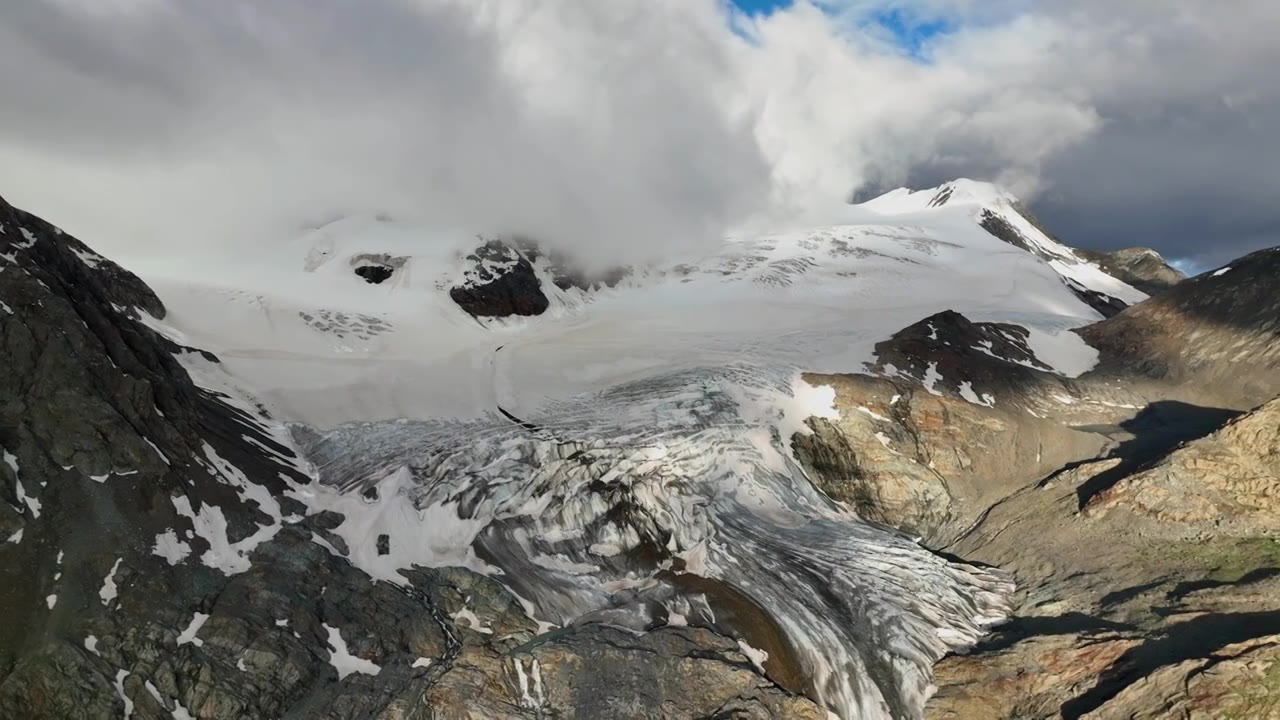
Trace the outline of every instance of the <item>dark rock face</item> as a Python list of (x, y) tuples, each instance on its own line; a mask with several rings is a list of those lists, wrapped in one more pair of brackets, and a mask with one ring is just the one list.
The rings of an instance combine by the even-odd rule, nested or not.
[(1159, 254), (1148, 248), (1136, 247), (1107, 252), (1076, 249), (1075, 252), (1083, 258), (1097, 265), (1106, 273), (1152, 296), (1156, 295), (1184, 280), (1185, 276), (1180, 272), (1167, 264)]
[(955, 189), (949, 185), (942, 188), (929, 202), (928, 207), (933, 208), (944, 206), (951, 198)]
[(943, 311), (907, 327), (875, 346), (876, 362), (868, 367), (875, 374), (905, 376), (929, 384), (928, 377), (938, 377), (930, 385), (934, 392), (962, 397), (962, 386), (978, 397), (986, 393), (1017, 393), (1050, 377), (1050, 368), (1037, 359), (1027, 344), (1028, 331), (1021, 326), (997, 323), (973, 323), (956, 311)]
[(988, 210), (982, 210), (980, 225), (990, 234), (1006, 243), (1043, 257), (1022, 234), (1002, 217)]
[[(0, 203), (0, 497), (0, 718), (202, 717), (206, 718), (499, 718), (636, 716), (636, 708), (662, 695), (651, 716), (826, 717), (813, 702), (781, 690), (740, 653), (735, 642), (705, 629), (681, 628), (646, 636), (587, 626), (542, 635), (516, 599), (494, 581), (465, 570), (418, 568), (407, 572), (404, 585), (376, 582), (316, 541), (344, 549), (332, 530), (342, 519), (331, 512), (312, 515), (284, 491), (310, 483), (264, 413), (251, 403), (199, 389), (174, 355), (187, 352), (142, 323), (143, 313), (162, 319), (164, 306), (140, 280), (39, 219)], [(394, 552), (388, 538), (376, 551)], [(359, 670), (339, 660), (348, 653)]]
[(408, 259), (404, 257), (398, 257), (385, 254), (361, 254), (351, 258), (352, 271), (370, 284), (381, 284), (390, 279), (404, 266)]
[(1097, 291), (1092, 290), (1068, 278), (1064, 278), (1063, 282), (1080, 300), (1095, 310), (1105, 318), (1113, 317), (1129, 306), (1121, 300)]
[(394, 270), (383, 265), (363, 265), (355, 268), (355, 273), (371, 284), (380, 284), (388, 279), (392, 276)]
[(519, 251), (495, 239), (478, 248), (465, 259), (473, 265), (466, 271), (464, 282), (450, 289), (450, 297), (464, 310), (475, 317), (535, 316), (544, 313), (550, 302), (541, 289), (541, 283), (529, 259)]
[(1226, 406), (1248, 408), (1280, 392), (1280, 353), (1275, 349), (1280, 335), (1280, 247), (1252, 253), (1223, 268), (1184, 281), (1114, 317), (1078, 331), (1087, 342), (1100, 350), (1102, 356), (1097, 373), (1113, 376), (1139, 376), (1198, 389)]

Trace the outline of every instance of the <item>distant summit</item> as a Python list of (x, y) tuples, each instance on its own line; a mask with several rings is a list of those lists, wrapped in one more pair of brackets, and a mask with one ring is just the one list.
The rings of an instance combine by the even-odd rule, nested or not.
[(1150, 295), (1155, 295), (1169, 288), (1185, 279), (1185, 275), (1167, 263), (1159, 253), (1152, 249), (1144, 247), (1134, 247), (1112, 251), (1076, 250), (1077, 254), (1098, 266), (1109, 274), (1129, 284)]

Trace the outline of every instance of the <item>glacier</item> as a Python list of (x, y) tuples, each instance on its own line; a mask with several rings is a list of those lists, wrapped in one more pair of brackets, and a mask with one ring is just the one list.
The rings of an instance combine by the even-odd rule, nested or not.
[(303, 498), (313, 511), (337, 510), (347, 519), (333, 530), (353, 552), (349, 557), (373, 576), (395, 581), (394, 568), (461, 564), (492, 575), (523, 601), (530, 616), (550, 627), (582, 622), (606, 622), (639, 631), (668, 622), (696, 622), (763, 649), (774, 674), (805, 679), (802, 687), (845, 718), (916, 717), (928, 697), (931, 665), (948, 652), (967, 648), (1007, 615), (1012, 583), (1002, 572), (945, 560), (893, 529), (866, 523), (818, 492), (792, 457), (780, 429), (788, 425), (780, 408), (799, 394), (791, 386), (802, 381), (760, 367), (690, 369), (547, 405), (519, 420), (498, 415), (466, 422), (396, 421), (348, 424), (323, 432), (302, 425), (294, 428), (300, 449), (314, 464), (323, 489)]
[[(433, 234), (412, 225), (356, 216), (307, 231), (225, 274), (206, 267), (143, 268), (170, 314), (148, 322), (177, 342), (213, 352), (218, 364), (191, 352), (179, 357), (198, 383), (279, 420), (278, 439), (297, 449), (315, 482), (288, 490), (310, 513), (331, 512), (342, 518), (329, 535), (313, 539), (379, 581), (403, 584), (411, 567), (463, 566), (499, 580), (547, 632), (577, 623), (602, 622), (640, 632), (664, 624), (699, 624), (736, 639), (785, 688), (815, 697), (841, 718), (918, 718), (931, 691), (931, 667), (943, 655), (968, 648), (1008, 615), (1013, 585), (1003, 572), (942, 558), (901, 532), (865, 520), (817, 490), (791, 453), (791, 440), (811, 417), (832, 417), (833, 392), (804, 383), (800, 373), (866, 372), (876, 342), (942, 309), (1024, 327), (1037, 359), (1067, 377), (1087, 371), (1098, 354), (1070, 330), (1100, 319), (1079, 289), (1130, 302), (1146, 297), (1075, 256), (1021, 215), (1015, 199), (990, 185), (962, 181), (928, 191), (896, 191), (866, 204), (834, 209), (829, 224), (734, 234), (712, 253), (637, 269), (615, 286), (591, 290), (556, 287), (540, 268), (549, 309), (535, 318), (477, 319), (449, 300), (448, 287), (469, 274), (464, 259), (476, 237)], [(993, 213), (1016, 234), (1017, 244), (997, 237), (980, 224)], [(372, 256), (388, 268), (375, 285), (355, 271)]]

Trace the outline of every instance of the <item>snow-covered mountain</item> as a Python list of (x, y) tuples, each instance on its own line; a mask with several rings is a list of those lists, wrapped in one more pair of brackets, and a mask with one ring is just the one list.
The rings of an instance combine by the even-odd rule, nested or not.
[[(917, 715), (927, 694), (929, 664), (950, 649), (963, 648), (1003, 614), (1004, 580), (958, 566), (943, 567), (899, 536), (852, 522), (808, 485), (784, 441), (804, 428), (805, 418), (832, 414), (831, 395), (799, 380), (800, 371), (837, 372), (870, 368), (876, 344), (918, 319), (951, 309), (973, 320), (1022, 327), (1034, 362), (1069, 377), (1091, 368), (1097, 353), (1070, 330), (1102, 318), (1096, 309), (1140, 300), (1146, 296), (1081, 260), (1026, 220), (1014, 199), (990, 185), (961, 180), (930, 192), (898, 192), (840, 211), (837, 225), (727, 239), (712, 253), (661, 266), (629, 268), (598, 282), (525, 241), (423, 237), (421, 229), (385, 220), (348, 218), (307, 233), (255, 264), (263, 274), (226, 284), (152, 278), (170, 314), (152, 326), (181, 343), (212, 351), (222, 362), (216, 371), (189, 355), (190, 370), (221, 392), (233, 387), (291, 427), (304, 455), (318, 466), (319, 487), (298, 495), (311, 513), (332, 512), (346, 519), (331, 530), (342, 542), (326, 546), (378, 579), (398, 583), (413, 566), (459, 565), (501, 578), (536, 621), (561, 626), (606, 612), (613, 622), (641, 628), (672, 614), (699, 612), (665, 590), (630, 609), (617, 608), (616, 587), (651, 585), (673, 563), (751, 594), (786, 639), (786, 646), (747, 636), (777, 658), (783, 652), (809, 677), (821, 677), (817, 696), (844, 717)], [(876, 369), (936, 386), (958, 386), (929, 367)], [(796, 573), (795, 557), (828, 546), (821, 580)], [(667, 559), (645, 569), (626, 559), (645, 547)], [(966, 395), (983, 406), (1002, 402), (986, 388)], [(847, 604), (851, 598), (878, 598), (874, 612)], [(930, 600), (923, 602), (908, 589), (921, 583), (934, 589)], [(832, 624), (830, 617), (860, 616), (852, 625)], [(876, 664), (897, 668), (877, 682)]]
[(868, 203), (838, 210), (840, 224), (750, 237), (728, 237), (714, 252), (661, 266), (625, 269), (598, 280), (577, 274), (526, 244), (464, 237), (431, 237), (416, 227), (370, 218), (346, 218), (305, 234), (254, 259), (238, 258), (234, 273), (147, 277), (170, 309), (166, 332), (213, 353), (282, 418), (325, 426), (353, 420), (478, 416), (497, 407), (532, 410), (547, 399), (562, 400), (657, 373), (737, 362), (828, 372), (854, 370), (873, 360), (873, 345), (920, 318), (949, 308), (977, 321), (1011, 322), (1029, 329), (1029, 342), (1044, 362), (1070, 376), (1090, 368), (1095, 353), (1068, 330), (1102, 318), (1095, 307), (1122, 307), (1146, 296), (1099, 270), (1035, 228), (1011, 196), (986, 183), (959, 181), (931, 191), (895, 191)]
[[(11, 512), (0, 512), (13, 567), (39, 580), (10, 604), (16, 618), (0, 658), (18, 668), (0, 687), (0, 710), (41, 704), (39, 716), (66, 710), (41, 692), (65, 667), (100, 690), (91, 717), (131, 708), (206, 716), (370, 716), (411, 701), (450, 717), (613, 716), (629, 708), (685, 716), (914, 718), (924, 716), (936, 661), (972, 646), (1011, 613), (1015, 587), (1008, 573), (931, 551), (920, 538), (957, 537), (979, 517), (959, 494), (968, 473), (1010, 473), (1078, 459), (1043, 438), (1094, 448), (1073, 429), (1136, 407), (1112, 379), (1089, 379), (1100, 354), (1075, 331), (1146, 297), (1047, 235), (1013, 197), (988, 184), (960, 180), (928, 191), (901, 191), (833, 211), (832, 225), (726, 238), (709, 252), (656, 265), (594, 272), (575, 267), (571, 256), (521, 239), (439, 235), (385, 218), (343, 218), (228, 264), (150, 273), (146, 284), (39, 219), (0, 205), (0, 320), (16, 402), (0, 406), (0, 439)], [(980, 452), (939, 436), (957, 426)], [(1031, 437), (1035, 450), (1008, 450)], [(28, 638), (24, 625), (52, 629)], [(868, 481), (889, 478), (869, 496)]]

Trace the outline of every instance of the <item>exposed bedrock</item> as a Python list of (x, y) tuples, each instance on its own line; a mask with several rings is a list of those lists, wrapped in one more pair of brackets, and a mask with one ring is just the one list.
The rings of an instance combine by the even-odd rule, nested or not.
[(1109, 274), (1151, 296), (1157, 295), (1185, 279), (1185, 275), (1169, 265), (1165, 261), (1155, 250), (1143, 247), (1135, 247), (1112, 251), (1098, 251), (1075, 249), (1076, 254), (1093, 263)]
[[(881, 346), (873, 371), (890, 375), (808, 375), (809, 382), (835, 387), (840, 420), (810, 420), (813, 434), (793, 437), (795, 452), (824, 491), (871, 519), (920, 534), (931, 548), (1012, 571), (1019, 588), (1014, 619), (968, 653), (945, 658), (935, 669), (939, 691), (928, 704), (927, 717), (952, 719), (1025, 718), (1259, 718), (1280, 716), (1280, 464), (1280, 413), (1275, 260), (1274, 249), (1240, 259), (1227, 270), (1196, 277), (1080, 333), (1102, 350), (1099, 368), (1071, 381), (1028, 367), (1004, 376), (998, 356), (983, 360), (940, 339), (945, 326), (971, 333), (982, 325), (935, 316), (902, 331)], [(947, 353), (963, 356), (947, 382)]]
[(542, 289), (540, 281), (529, 259), (516, 249), (495, 240), (479, 247), (466, 258), (469, 264), (462, 282), (450, 289), (450, 296), (463, 310), (476, 317), (540, 316), (549, 306), (549, 301)]
[(1089, 375), (1096, 378), (1155, 385), (1165, 397), (1175, 397), (1200, 404), (1241, 409), (1252, 407), (1280, 393), (1280, 248), (1270, 248), (1239, 258), (1225, 267), (1185, 280), (1163, 293), (1133, 307), (1108, 320), (1080, 329), (1079, 334), (1102, 352), (1100, 366)]
[(957, 397), (931, 394), (912, 382), (857, 375), (806, 375), (810, 384), (834, 386), (840, 420), (811, 419), (812, 435), (793, 438), (793, 448), (823, 490), (863, 516), (922, 536), (935, 547), (967, 528), (988, 506), (1025, 485), (1029, 477), (1042, 477), (1079, 458), (1095, 456), (1109, 444), (1108, 438), (1034, 416), (1018, 405), (987, 407)]

